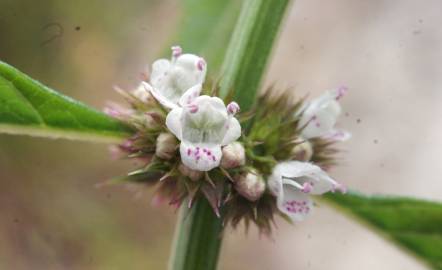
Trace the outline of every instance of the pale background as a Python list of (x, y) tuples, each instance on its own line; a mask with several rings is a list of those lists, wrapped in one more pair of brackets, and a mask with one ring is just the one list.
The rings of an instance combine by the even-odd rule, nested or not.
[[(342, 102), (345, 113), (338, 124), (353, 133), (352, 141), (342, 145), (342, 165), (331, 172), (333, 176), (350, 187), (367, 193), (398, 194), (438, 200), (442, 198), (442, 168), (440, 163), (442, 128), (442, 54), (442, 1), (388, 0), (365, 1), (361, 0), (298, 0), (291, 8), (271, 62), (266, 84), (275, 82), (282, 87), (293, 86), (300, 96), (310, 92), (313, 97), (328, 89), (345, 84), (351, 90)], [(114, 161), (109, 157), (106, 145), (0, 135), (0, 269), (165, 269), (176, 215), (169, 207), (155, 208), (150, 205), (150, 191), (136, 198), (133, 191), (119, 187), (96, 189), (95, 184), (108, 178), (126, 172), (132, 165)], [(136, 85), (138, 72), (171, 42), (171, 36), (180, 17), (180, 6), (178, 1), (114, 1), (60, 1), (0, 0), (0, 59), (11, 63), (51, 87), (101, 109), (108, 99), (118, 99), (110, 89), (115, 83), (127, 87)], [(278, 228), (271, 239), (259, 236), (254, 229), (245, 237), (242, 229), (228, 232), (221, 258), (221, 269), (282, 269), (359, 269), (427, 269), (395, 247), (326, 206), (320, 206), (307, 221), (293, 227), (278, 219)], [(52, 26), (44, 28), (50, 22), (58, 22), (63, 28), (63, 36), (46, 43), (58, 30)]]

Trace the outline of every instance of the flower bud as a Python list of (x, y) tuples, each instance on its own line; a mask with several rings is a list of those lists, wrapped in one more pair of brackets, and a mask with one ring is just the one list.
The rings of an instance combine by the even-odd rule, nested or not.
[(144, 103), (148, 104), (152, 104), (155, 102), (153, 97), (149, 91), (147, 91), (143, 84), (141, 84), (131, 92), (133, 96), (134, 96), (140, 100)]
[(245, 152), (244, 148), (241, 143), (237, 142), (232, 142), (223, 148), (222, 151), (221, 167), (228, 169), (237, 167), (241, 166), (245, 164)]
[(191, 180), (196, 181), (202, 178), (202, 177), (204, 173), (201, 171), (193, 170), (181, 163), (178, 167), (179, 172), (185, 176), (189, 177)]
[(264, 181), (262, 176), (254, 170), (250, 171), (235, 178), (235, 189), (244, 197), (253, 202), (258, 200), (262, 195), (266, 189), (266, 185)]
[(313, 150), (312, 146), (310, 142), (306, 140), (306, 141), (300, 143), (294, 146), (291, 152), (292, 156), (297, 160), (302, 161), (309, 161), (311, 158), (313, 154)]
[(160, 133), (157, 139), (156, 143), (156, 147), (155, 154), (159, 157), (163, 159), (171, 159), (174, 155), (176, 151), (178, 143), (177, 138), (176, 140), (175, 136), (170, 133), (162, 132), (164, 133)]
[(238, 113), (240, 109), (239, 105), (235, 102), (232, 102), (227, 105), (227, 111), (229, 115), (234, 115)]

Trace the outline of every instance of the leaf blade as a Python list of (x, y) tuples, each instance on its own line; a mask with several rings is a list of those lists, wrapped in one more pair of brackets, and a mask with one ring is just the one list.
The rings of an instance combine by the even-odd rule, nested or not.
[(435, 269), (442, 269), (442, 203), (401, 197), (377, 196), (367, 196), (354, 192), (350, 192), (346, 194), (331, 194), (324, 196), (325, 200), (345, 212), (355, 217), (362, 223), (368, 225), (383, 236), (402, 247), (411, 254), (423, 261)]
[(5, 63), (0, 61), (0, 133), (37, 136), (44, 137), (106, 142), (118, 141), (124, 137), (130, 135), (131, 129), (123, 123), (104, 114), (77, 101), (58, 93), (26, 75), (15, 68)]

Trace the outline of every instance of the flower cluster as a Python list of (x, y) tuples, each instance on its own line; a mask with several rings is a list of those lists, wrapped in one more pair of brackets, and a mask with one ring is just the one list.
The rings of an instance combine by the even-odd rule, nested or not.
[(243, 221), (248, 225), (251, 221), (265, 232), (269, 232), (275, 213), (295, 221), (302, 221), (313, 209), (311, 197), (331, 191), (344, 191), (343, 187), (326, 174), (326, 170), (334, 163), (335, 143), (350, 138), (349, 133), (334, 128), (341, 110), (338, 102), (346, 92), (345, 86), (329, 92), (311, 101), (299, 100), (295, 102), (285, 94), (275, 96), (271, 90), (257, 100), (256, 105), (248, 112), (240, 112), (240, 106), (235, 102), (214, 96), (219, 86), (213, 83), (211, 95), (203, 86), (206, 78), (207, 65), (204, 59), (192, 54), (183, 54), (181, 47), (173, 46), (171, 60), (161, 59), (153, 62), (151, 74), (133, 91), (118, 90), (130, 104), (130, 108), (124, 108), (116, 104), (111, 104), (105, 109), (109, 114), (126, 122), (136, 130), (135, 134), (116, 147), (120, 155), (140, 160), (143, 166), (118, 179), (155, 186), (156, 199), (178, 207), (184, 203), (190, 208), (195, 200), (207, 199), (218, 216), (234, 226)]

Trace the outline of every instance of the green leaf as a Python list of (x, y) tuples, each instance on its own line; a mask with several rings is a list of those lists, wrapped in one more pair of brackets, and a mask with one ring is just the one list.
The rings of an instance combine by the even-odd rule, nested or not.
[(360, 221), (367, 224), (377, 232), (401, 246), (414, 255), (428, 264), (435, 269), (442, 269), (442, 203), (428, 201), (408, 198), (381, 196), (367, 196), (352, 192), (345, 194), (332, 194), (325, 196), (325, 199), (333, 205), (357, 218)]
[(56, 138), (61, 138), (107, 142), (120, 140), (131, 133), (130, 128), (118, 121), (79, 102), (62, 95), (34, 80), (13, 67), (5, 63), (0, 61), (0, 133), (4, 133), (37, 136)]
[(245, 111), (249, 109), (255, 101), (272, 49), (276, 35), (279, 31), (280, 25), (283, 19), (290, 0), (277, 0), (273, 1), (263, 0), (249, 0), (244, 2), (237, 26), (231, 39), (222, 69), (221, 95), (226, 97), (232, 88), (234, 91), (233, 99), (240, 104), (242, 110)]

